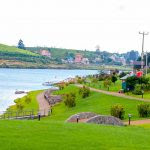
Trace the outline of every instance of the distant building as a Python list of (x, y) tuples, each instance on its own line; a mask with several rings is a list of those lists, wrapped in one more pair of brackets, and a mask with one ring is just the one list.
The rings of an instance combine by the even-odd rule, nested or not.
[(76, 54), (75, 59), (75, 63), (81, 63), (83, 58), (84, 57), (80, 54)]
[(82, 58), (82, 62), (81, 63), (86, 65), (89, 64), (89, 59), (87, 58)]
[(43, 57), (44, 56), (51, 57), (51, 53), (47, 50), (41, 50), (40, 53)]

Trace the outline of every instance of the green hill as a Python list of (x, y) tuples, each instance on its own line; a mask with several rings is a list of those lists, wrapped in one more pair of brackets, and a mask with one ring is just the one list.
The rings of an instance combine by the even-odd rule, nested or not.
[(38, 63), (49, 63), (50, 61), (50, 60), (44, 57), (39, 54), (31, 52), (32, 51), (20, 49), (13, 46), (9, 46), (2, 44), (0, 44), (0, 59), (2, 62), (2, 59), (5, 65), (7, 59), (7, 61), (15, 61), (25, 63), (23, 62)]

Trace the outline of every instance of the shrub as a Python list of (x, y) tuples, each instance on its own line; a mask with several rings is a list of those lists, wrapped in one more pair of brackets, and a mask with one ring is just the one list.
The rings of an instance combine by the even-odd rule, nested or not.
[(83, 86), (83, 87), (79, 89), (79, 94), (83, 97), (81, 98), (85, 98), (89, 96), (90, 94), (90, 88)]
[(17, 110), (22, 111), (24, 107), (25, 106), (21, 103), (19, 102), (17, 103), (16, 104)]
[(115, 85), (116, 80), (117, 82), (117, 77), (114, 75), (112, 75), (111, 80)]
[(124, 107), (122, 105), (116, 104), (117, 105), (113, 105), (111, 108), (111, 115), (118, 118), (123, 119), (124, 119), (125, 111), (124, 112)]
[(65, 98), (64, 102), (67, 107), (75, 107), (76, 106), (76, 102), (75, 101), (76, 97), (75, 93), (70, 93), (65, 95)]
[(27, 104), (31, 103), (31, 98), (27, 96), (25, 97), (25, 101)]
[(93, 78), (92, 81), (93, 83), (97, 83), (98, 82), (97, 78)]
[(146, 104), (142, 103), (144, 104), (140, 104), (137, 106), (138, 112), (140, 117), (148, 117), (150, 114), (150, 105), (148, 104)]
[(65, 86), (64, 82), (63, 84), (58, 84), (59, 90), (63, 90)]
[(77, 83), (81, 84), (84, 83), (85, 83), (85, 79), (80, 77), (77, 78)]
[(136, 84), (134, 89), (133, 94), (140, 95), (142, 95), (142, 86), (140, 84)]
[(105, 88), (106, 86), (106, 88), (110, 86), (112, 82), (110, 81), (112, 80), (104, 80), (104, 84), (103, 82), (104, 86)]

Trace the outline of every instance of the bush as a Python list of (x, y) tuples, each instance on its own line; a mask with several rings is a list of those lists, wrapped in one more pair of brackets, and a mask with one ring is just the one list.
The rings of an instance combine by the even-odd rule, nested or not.
[(85, 79), (80, 77), (77, 78), (77, 83), (81, 84), (84, 83), (85, 83)]
[(112, 75), (111, 80), (114, 84), (116, 84), (114, 83), (118, 80), (117, 79), (116, 75)]
[(148, 104), (140, 104), (137, 106), (138, 112), (140, 117), (148, 117), (150, 114), (150, 105)]
[(97, 83), (98, 82), (97, 78), (93, 78), (92, 81), (92, 83)]
[(90, 88), (83, 86), (83, 87), (79, 89), (79, 94), (83, 97), (81, 98), (85, 98), (89, 96), (90, 94)]
[(136, 84), (134, 89), (133, 94), (138, 95), (142, 95), (142, 86), (140, 84)]
[(103, 84), (104, 84), (104, 87), (108, 88), (111, 84), (112, 83), (111, 80), (105, 80)]
[(111, 115), (118, 118), (123, 119), (124, 119), (125, 111), (124, 112), (124, 107), (122, 105), (116, 104), (117, 105), (113, 105), (111, 108)]
[(59, 90), (63, 90), (65, 86), (64, 82), (63, 84), (58, 84)]
[(27, 104), (31, 103), (31, 98), (27, 96), (25, 97), (25, 101)]
[(70, 93), (65, 95), (65, 98), (64, 102), (67, 107), (75, 107), (76, 106), (76, 102), (75, 101), (76, 97), (75, 93)]
[(16, 104), (17, 110), (22, 111), (24, 107), (25, 106), (21, 103), (19, 102), (17, 103)]

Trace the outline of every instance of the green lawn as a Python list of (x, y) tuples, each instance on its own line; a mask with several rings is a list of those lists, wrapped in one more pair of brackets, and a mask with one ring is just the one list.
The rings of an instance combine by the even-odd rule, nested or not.
[(0, 44), (0, 53), (5, 53), (3, 52), (10, 54), (8, 53), (12, 54), (10, 53), (16, 54), (16, 56), (20, 54), (24, 55), (33, 56), (40, 56), (40, 55), (27, 50), (18, 49), (18, 48), (11, 46), (3, 45), (5, 44)]
[[(88, 111), (90, 112), (94, 112), (99, 114), (110, 115), (110, 109), (112, 105), (116, 104), (120, 104), (124, 106), (125, 110), (125, 120), (129, 119), (128, 118), (128, 114), (132, 114), (133, 117), (132, 118), (133, 120), (142, 119), (140, 118), (139, 118), (137, 110), (137, 105), (144, 102), (134, 100), (130, 100), (125, 98), (123, 98), (107, 95), (100, 93), (95, 92), (91, 92), (91, 93), (90, 97), (83, 99), (82, 99), (80, 95), (77, 95), (76, 106), (76, 107), (69, 109), (65, 107), (64, 103), (61, 103), (57, 105), (53, 108), (53, 112), (52, 119), (63, 120), (67, 119), (70, 115), (80, 112)], [(72, 85), (73, 86), (69, 86), (63, 90), (56, 92), (58, 94), (62, 94), (70, 92), (68, 91), (73, 91), (77, 93), (78, 93), (78, 88)]]
[(41, 120), (39, 123), (37, 120), (32, 121), (0, 121), (0, 149), (3, 150), (150, 150), (150, 129), (143, 127), (120, 127), (108, 126), (89, 124), (74, 124), (55, 121)]
[[(84, 85), (91, 87), (98, 89), (99, 89), (103, 90), (108, 91), (108, 88), (104, 87), (104, 85), (103, 81), (99, 81), (96, 83), (87, 83)], [(118, 92), (121, 88), (122, 90), (121, 81), (122, 80), (117, 80), (115, 84), (112, 83), (110, 87), (109, 86), (109, 91), (114, 92)]]
[[(11, 112), (11, 116), (16, 116), (16, 112), (18, 112), (18, 115), (22, 116), (20, 115), (22, 115), (22, 111), (24, 112), (27, 114), (25, 115), (29, 115), (31, 111), (35, 114), (36, 114), (38, 113), (39, 105), (36, 99), (37, 95), (41, 93), (43, 90), (40, 90), (36, 91), (32, 91), (28, 93), (28, 95), (18, 99), (14, 100), (16, 104), (9, 107), (7, 110), (6, 114), (5, 112), (5, 116), (6, 118), (9, 114), (9, 112)], [(21, 104), (23, 107), (23, 108), (21, 112), (20, 110), (17, 106), (16, 103), (17, 105), (17, 103)], [(26, 97), (30, 97), (30, 101), (31, 100), (28, 104), (26, 101)]]
[[(20, 121), (6, 120), (0, 120), (0, 149), (3, 150), (50, 150), (48, 149), (57, 150), (150, 150), (150, 126), (127, 126), (123, 127), (113, 126), (98, 125), (94, 124), (76, 123), (66, 123), (65, 120), (71, 115), (80, 112), (86, 111), (95, 112), (99, 114), (103, 114), (110, 115), (110, 109), (111, 105), (118, 103), (122, 104), (125, 108), (126, 114), (126, 120), (128, 112), (134, 115), (132, 119), (139, 119), (136, 106), (141, 102), (138, 101), (125, 99), (94, 92), (92, 92), (89, 98), (83, 99), (77, 94), (77, 103), (76, 107), (72, 108), (66, 108), (63, 102), (54, 106), (52, 115), (48, 117), (41, 119), (41, 121), (33, 120), (24, 120)], [(67, 93), (71, 91), (78, 92), (78, 88), (72, 85), (70, 85), (63, 90), (55, 92), (55, 94), (62, 94)], [(39, 91), (33, 94), (33, 100), (34, 100)]]
[[(108, 91), (108, 88), (104, 87), (103, 81), (99, 81), (96, 83), (87, 83), (83, 85), (85, 85), (89, 87), (90, 87), (102, 90)], [(115, 84), (112, 83), (110, 87), (109, 86), (109, 91), (112, 92), (118, 92), (121, 88), (122, 90), (122, 84), (121, 86), (122, 81), (121, 80), (117, 80)], [(133, 94), (130, 92), (128, 93), (124, 93), (127, 95), (134, 96), (132, 97), (142, 98), (142, 97), (142, 95), (137, 95)], [(144, 93), (144, 97), (143, 98), (146, 99), (150, 99), (150, 92), (149, 91)]]

